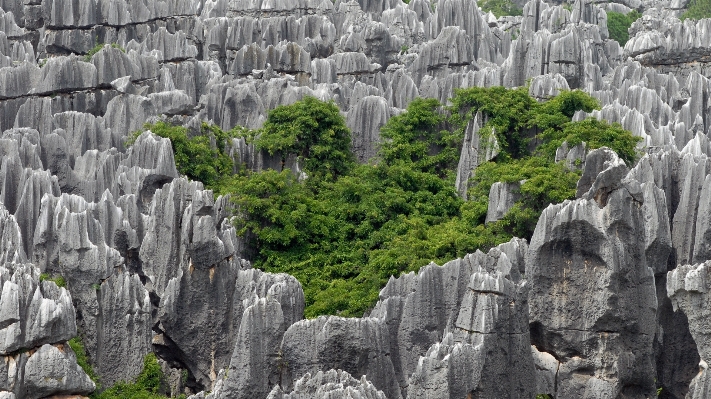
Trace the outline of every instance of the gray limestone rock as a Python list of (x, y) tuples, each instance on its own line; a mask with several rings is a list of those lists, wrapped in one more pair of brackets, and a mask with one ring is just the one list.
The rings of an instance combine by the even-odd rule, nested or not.
[(380, 141), (380, 128), (386, 124), (391, 115), (391, 111), (385, 98), (377, 96), (366, 96), (350, 109), (346, 121), (347, 125), (351, 130), (352, 150), (360, 162), (364, 163), (376, 156), (378, 144)]
[(242, 318), (233, 353), (230, 363), (229, 372), (223, 386), (223, 396), (231, 398), (242, 398), (263, 397), (269, 394), (272, 387), (281, 381), (280, 373), (285, 365), (279, 349), (282, 338), (286, 328), (280, 303), (275, 299), (268, 297), (259, 299), (246, 309)]
[(619, 158), (615, 152), (606, 147), (603, 147), (598, 149), (591, 151), (586, 156), (583, 174), (577, 184), (576, 196), (591, 199), (595, 199), (602, 207), (607, 201), (608, 194), (620, 186), (623, 177), (626, 176), (629, 170), (623, 161)]
[(325, 371), (319, 371), (312, 374), (308, 373), (295, 382), (293, 391), (284, 392), (279, 386), (275, 386), (266, 398), (268, 399), (298, 399), (307, 397), (313, 399), (387, 399), (386, 395), (363, 376), (358, 380), (351, 376), (348, 372), (341, 370), (332, 370)]
[[(635, 191), (634, 184), (602, 172), (592, 187), (619, 187), (608, 192), (606, 201), (601, 203), (591, 199), (581, 199), (550, 206), (542, 213), (530, 244), (526, 265), (526, 274), (530, 284), (529, 301), (532, 343), (539, 351), (551, 353), (560, 363), (555, 395), (564, 397), (623, 397), (633, 392), (644, 392), (648, 395), (654, 395), (654, 361), (652, 343), (656, 328), (657, 302), (653, 270), (646, 265), (645, 244), (646, 240), (641, 188)], [(615, 170), (612, 165), (607, 171)]]
[(106, 85), (119, 78), (126, 76), (139, 75), (134, 72), (135, 67), (129, 57), (120, 49), (107, 44), (101, 50), (92, 56), (91, 61), (96, 68), (97, 72), (97, 85)]
[(14, 216), (9, 213), (2, 203), (0, 203), (0, 264), (9, 263), (22, 263), (27, 260), (23, 248), (21, 231)]
[(482, 116), (478, 112), (473, 119), (469, 121), (466, 128), (457, 169), (457, 174), (455, 184), (457, 191), (462, 198), (466, 200), (469, 186), (469, 181), (480, 162), (480, 137), (478, 133), (480, 127)]
[[(157, 50), (157, 52), (152, 53), (157, 57), (159, 61), (180, 61), (195, 58), (198, 54), (197, 48), (184, 31), (178, 31), (174, 34), (169, 32), (163, 26), (153, 33), (149, 33), (144, 41), (140, 46), (140, 52), (147, 53)], [(127, 49), (134, 47), (129, 42)]]
[(40, 270), (31, 264), (21, 264), (5, 263), (0, 269), (0, 282), (2, 282), (2, 295), (0, 302), (0, 333), (2, 344), (0, 348), (0, 354), (5, 355), (13, 354), (19, 350), (32, 348), (68, 340), (76, 335), (76, 329), (75, 312), (69, 292), (64, 288), (58, 288), (54, 282), (46, 281), (40, 281)]
[(380, 299), (370, 315), (384, 321), (388, 326), (391, 338), (391, 357), (396, 374), (401, 386), (407, 386), (407, 379), (415, 370), (421, 356), (425, 356), (432, 345), (440, 342), (445, 331), (454, 329), (460, 312), (460, 307), (467, 293), (471, 275), (476, 272), (498, 273), (514, 281), (519, 281), (527, 246), (525, 240), (516, 239), (492, 249), (486, 254), (478, 251), (463, 258), (451, 261), (442, 266), (431, 264), (421, 269), (418, 274), (411, 273), (396, 279), (392, 277), (380, 294)]
[(17, 398), (25, 398), (32, 399), (64, 394), (88, 394), (95, 390), (95, 385), (77, 363), (75, 355), (68, 344), (51, 345), (45, 344), (27, 358), (23, 369), (23, 387), (17, 394)]
[(493, 397), (509, 398), (530, 397), (535, 393), (530, 383), (534, 376), (534, 364), (530, 346), (527, 301), (528, 290), (526, 282), (515, 283), (505, 278), (501, 271), (490, 272), (481, 270), (472, 274), (453, 329), (441, 342), (432, 346), (424, 357), (420, 358), (415, 371), (409, 379), (407, 398), (454, 397), (486, 398)]
[(709, 264), (707, 263), (680, 266), (668, 273), (666, 289), (675, 311), (680, 310), (684, 312), (688, 318), (689, 327), (700, 356), (699, 371), (690, 384), (687, 398), (703, 398), (709, 393), (709, 385), (707, 360), (709, 356), (709, 333), (705, 326), (708, 322), (708, 313), (706, 304), (708, 300), (708, 272)]
[(583, 169), (587, 154), (586, 142), (583, 142), (569, 149), (568, 142), (564, 142), (556, 151), (555, 162), (565, 161), (566, 167), (571, 170), (578, 170)]
[(695, 232), (695, 237), (692, 261), (698, 263), (711, 259), (711, 183), (711, 175), (706, 175), (704, 181), (699, 197), (699, 201)]
[(130, 274), (126, 272), (117, 272), (101, 283), (93, 287), (97, 292), (101, 317), (97, 323), (97, 351), (91, 355), (95, 371), (101, 376), (101, 383), (108, 387), (119, 381), (131, 381), (143, 370), (143, 360), (145, 355), (151, 351), (152, 326), (153, 322), (151, 315), (152, 309), (148, 291), (144, 288), (137, 274)]
[(322, 317), (316, 319), (300, 321), (290, 326), (284, 336), (281, 347), (283, 359), (286, 365), (286, 389), (296, 388), (298, 380), (308, 373), (316, 373), (320, 370), (329, 369), (341, 369), (355, 376), (364, 376), (377, 388), (385, 393), (387, 398), (400, 398), (401, 396), (390, 354), (390, 338), (387, 326), (382, 320), (374, 318), (349, 319), (332, 316)]
[(96, 87), (98, 84), (98, 77), (96, 68), (93, 64), (83, 61), (78, 57), (52, 57), (42, 69), (36, 85), (32, 89), (31, 93), (36, 94), (50, 94), (60, 92), (87, 89)]
[[(691, 262), (694, 254), (695, 232), (697, 221), (697, 216), (701, 197), (700, 196), (705, 181), (705, 177), (709, 172), (710, 165), (706, 156), (696, 157), (690, 154), (684, 154), (679, 166), (679, 176), (684, 176), (684, 180), (680, 182), (680, 194), (678, 206), (672, 220), (672, 242), (676, 255), (676, 264), (683, 264)], [(700, 215), (702, 226), (704, 222), (705, 215)]]
[(459, 70), (478, 69), (473, 61), (476, 59), (473, 53), (473, 48), (472, 39), (467, 35), (466, 31), (455, 26), (448, 26), (443, 28), (435, 40), (424, 44), (418, 56), (410, 67), (412, 76), (415, 83), (419, 85), (425, 75), (430, 75), (442, 77), (453, 71)]
[(216, 84), (211, 87), (206, 100), (205, 110), (207, 119), (226, 130), (238, 125), (250, 128), (257, 128), (261, 126), (265, 119), (265, 109), (261, 99), (257, 92), (254, 83), (241, 83), (234, 80), (228, 83)]
[[(180, 277), (171, 280), (162, 296), (159, 307), (160, 333), (153, 339), (154, 349), (158, 343), (158, 352), (166, 358), (176, 360), (187, 367), (200, 385), (208, 388), (218, 377), (213, 370), (233, 364), (235, 368), (247, 359), (255, 359), (266, 351), (276, 351), (285, 327), (303, 318), (304, 298), (300, 284), (292, 276), (267, 274), (257, 270), (242, 270), (237, 258), (230, 261), (224, 261), (209, 269), (188, 270)], [(247, 381), (239, 379), (239, 373), (248, 372), (255, 375), (263, 375), (273, 379), (276, 363), (264, 359), (265, 363), (253, 364), (254, 368), (236, 371), (231, 380), (225, 382), (225, 389), (240, 389), (249, 386), (255, 391), (246, 391), (244, 394), (270, 388), (261, 386), (264, 381)], [(260, 298), (268, 298), (266, 303), (250, 308)], [(271, 335), (259, 335), (266, 332), (273, 331)], [(275, 347), (268, 347), (270, 342), (275, 343)], [(265, 369), (259, 365), (272, 365)], [(249, 320), (242, 323), (243, 316)], [(280, 307), (277, 311), (275, 301)], [(178, 313), (178, 309), (186, 310)]]
[(0, 68), (0, 100), (8, 98), (13, 98), (23, 96), (28, 94), (30, 90), (40, 78), (41, 69), (29, 62), (25, 62), (19, 66), (7, 68)]
[(489, 194), (489, 201), (486, 219), (486, 223), (494, 222), (502, 219), (520, 198), (520, 190), (521, 186), (525, 181), (509, 183), (499, 182), (492, 184)]
[(558, 73), (554, 74), (549, 74), (536, 76), (531, 81), (529, 88), (529, 95), (541, 100), (544, 100), (556, 96), (563, 90), (569, 90), (570, 88), (567, 81), (563, 75)]
[(106, 151), (113, 147), (121, 148), (120, 137), (116, 137), (109, 131), (101, 127), (100, 119), (89, 113), (78, 112), (73, 111), (58, 113), (53, 115), (53, 124), (56, 128), (61, 130), (69, 152), (69, 165), (74, 169), (76, 159), (82, 156), (86, 151), (91, 150)]
[(644, 198), (643, 211), (645, 222), (645, 236), (646, 242), (645, 246), (646, 264), (654, 271), (655, 275), (660, 274), (665, 274), (667, 270), (668, 259), (672, 249), (671, 233), (669, 219), (667, 213), (667, 206), (664, 191), (651, 182), (641, 184)]

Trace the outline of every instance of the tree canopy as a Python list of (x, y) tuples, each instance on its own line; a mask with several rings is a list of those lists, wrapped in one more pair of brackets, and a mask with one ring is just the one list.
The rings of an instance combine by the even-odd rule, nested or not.
[[(278, 107), (270, 112), (262, 130), (218, 132), (216, 127), (205, 127), (202, 132), (211, 139), (243, 134), (257, 147), (276, 155), (296, 154), (308, 178), (302, 179), (289, 169), (231, 174), (231, 168), (212, 164), (226, 154), (226, 147), (185, 137), (183, 129), (161, 125), (151, 130), (172, 140), (179, 171), (190, 176), (205, 176), (207, 187), (230, 194), (238, 212), (233, 221), (241, 235), (248, 238), (252, 265), (270, 272), (292, 273), (303, 285), (307, 317), (329, 314), (360, 316), (377, 302), (378, 293), (390, 276), (417, 270), (430, 262), (442, 263), (480, 249), (484, 251), (515, 236), (530, 238), (542, 210), (550, 204), (574, 197), (579, 172), (554, 162), (555, 151), (565, 140), (572, 146), (584, 140), (590, 149), (608, 145), (628, 163), (635, 162), (638, 139), (617, 125), (593, 119), (571, 122), (577, 110), (590, 111), (599, 106), (596, 100), (581, 91), (567, 91), (545, 102), (539, 102), (528, 95), (526, 88), (512, 89), (498, 87), (458, 89), (448, 108), (433, 99), (415, 99), (405, 112), (390, 119), (380, 132), (383, 139), (376, 158), (367, 164), (356, 164), (350, 149), (350, 133), (335, 104), (308, 97), (291, 105)], [(501, 145), (500, 155), (478, 166), (470, 183), (468, 202), (459, 197), (453, 185), (465, 126), (477, 112), (487, 121), (480, 131), (482, 135), (494, 134)], [(485, 224), (490, 187), (496, 182), (524, 182), (520, 188), (521, 198), (502, 220)], [(206, 169), (219, 175), (230, 169), (226, 176), (197, 173)], [(211, 160), (202, 155), (212, 153)]]

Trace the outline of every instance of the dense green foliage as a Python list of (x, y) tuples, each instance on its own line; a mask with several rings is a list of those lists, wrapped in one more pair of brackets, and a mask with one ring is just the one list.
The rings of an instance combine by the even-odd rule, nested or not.
[(299, 156), (302, 166), (311, 179), (316, 178), (334, 178), (347, 173), (355, 165), (355, 160), (350, 148), (350, 134), (343, 118), (339, 113), (338, 108), (333, 102), (322, 102), (313, 97), (308, 97), (291, 105), (278, 107), (271, 111), (259, 137), (255, 142), (257, 148), (265, 150), (271, 155), (280, 154), (283, 162), (288, 153), (294, 153)]
[[(202, 129), (202, 134), (194, 137), (188, 137), (186, 128), (159, 121), (154, 124), (146, 124), (143, 128), (161, 137), (170, 139), (172, 144), (176, 166), (181, 173), (194, 180), (198, 180), (204, 183), (205, 187), (212, 189), (218, 189), (223, 186), (223, 180), (232, 178), (233, 162), (224, 149), (226, 140), (236, 135), (240, 128), (226, 132), (214, 126), (203, 124)], [(126, 142), (127, 146), (132, 144), (143, 131), (137, 131), (132, 134)]]
[[(382, 141), (378, 157), (368, 164), (356, 164), (349, 150), (350, 134), (335, 105), (309, 98), (271, 112), (262, 130), (241, 132), (258, 147), (279, 155), (298, 154), (307, 179), (300, 179), (291, 170), (273, 170), (212, 178), (216, 192), (230, 192), (239, 212), (233, 221), (240, 234), (248, 238), (253, 265), (270, 272), (286, 272), (295, 276), (304, 286), (307, 318), (323, 314), (359, 316), (376, 302), (378, 293), (391, 275), (414, 271), (431, 262), (442, 263), (478, 249), (486, 250), (515, 236), (530, 238), (542, 210), (548, 205), (573, 197), (579, 173), (554, 162), (555, 149), (565, 140), (574, 145), (584, 140), (590, 149), (605, 145), (614, 149), (628, 162), (634, 162), (637, 140), (619, 126), (590, 119), (579, 122), (570, 122), (576, 110), (590, 111), (598, 106), (597, 101), (580, 91), (567, 91), (541, 104), (529, 96), (526, 88), (512, 90), (499, 87), (458, 90), (449, 108), (432, 99), (415, 99), (405, 112), (390, 119), (381, 130)], [(467, 202), (460, 198), (453, 187), (464, 128), (477, 112), (487, 121), (480, 131), (483, 137), (495, 135), (501, 151), (496, 158), (479, 166), (470, 184)], [(501, 221), (485, 224), (490, 186), (497, 181), (522, 182), (520, 199)], [(180, 172), (184, 174), (213, 162), (174, 142)], [(185, 140), (179, 128), (161, 125), (167, 130), (160, 135)], [(231, 135), (213, 127), (202, 130), (215, 138)], [(213, 158), (225, 155), (222, 147), (212, 144)]]
[(623, 47), (629, 39), (629, 28), (641, 15), (638, 11), (634, 10), (626, 14), (611, 11), (607, 11), (607, 25), (610, 38), (617, 41)]
[(711, 18), (711, 0), (691, 0), (686, 11), (682, 14), (680, 18), (681, 20), (690, 19), (697, 20), (707, 18)]
[(96, 385), (97, 389), (100, 388), (99, 377), (95, 372), (89, 361), (84, 345), (80, 337), (78, 336), (69, 340), (68, 343), (72, 350), (76, 354), (77, 363)]
[(518, 16), (522, 15), (523, 10), (515, 5), (511, 0), (484, 0), (478, 4), (485, 13), (491, 11), (497, 18), (503, 16)]
[[(160, 365), (154, 353), (149, 353), (144, 358), (144, 362), (143, 369), (136, 379), (134, 383), (120, 382), (102, 392), (92, 395), (92, 399), (166, 399), (166, 397), (158, 393), (160, 389), (163, 378), (163, 373)], [(179, 397), (184, 398), (185, 394)]]
[(66, 280), (65, 280), (63, 276), (50, 276), (50, 275), (46, 273), (42, 273), (41, 275), (40, 273), (40, 281), (45, 281), (45, 280), (54, 282), (58, 287), (62, 288), (66, 288), (67, 286)]

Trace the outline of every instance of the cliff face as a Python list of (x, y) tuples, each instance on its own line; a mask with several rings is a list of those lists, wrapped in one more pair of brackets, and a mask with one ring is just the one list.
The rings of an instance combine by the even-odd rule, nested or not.
[[(0, 0), (0, 338), (0, 398), (30, 398), (91, 393), (96, 387), (80, 367), (67, 341), (79, 334), (104, 386), (139, 375), (145, 354), (155, 352), (173, 382), (168, 389), (176, 395), (187, 387), (198, 398), (527, 398), (543, 392), (558, 398), (640, 398), (661, 395), (669, 398), (708, 397), (707, 267), (711, 257), (711, 82), (711, 20), (680, 22), (677, 3), (628, 1), (608, 8), (644, 10), (644, 16), (633, 24), (625, 47), (609, 39), (606, 12), (592, 1), (577, 0), (571, 8), (533, 0), (525, 4), (522, 17), (494, 17), (479, 10), (475, 0), (348, 0)], [(230, 201), (179, 175), (169, 141), (145, 131), (129, 149), (124, 144), (127, 135), (162, 117), (196, 132), (204, 120), (228, 130), (234, 126), (261, 127), (269, 110), (308, 96), (334, 100), (346, 117), (357, 159), (365, 161), (375, 154), (380, 127), (417, 97), (434, 97), (445, 103), (457, 87), (521, 86), (529, 82), (529, 94), (541, 100), (568, 89), (583, 89), (601, 101), (602, 110), (575, 114), (576, 121), (590, 116), (618, 123), (643, 139), (646, 155), (630, 170), (611, 150), (560, 147), (558, 158), (583, 168), (577, 199), (549, 206), (542, 214), (530, 244), (520, 238), (491, 249), (390, 279), (369, 317), (349, 319), (332, 316), (303, 321), (304, 293), (295, 277), (252, 269), (230, 219)], [(495, 156), (479, 146), (480, 114), (467, 126), (455, 183), (463, 197), (475, 166)], [(283, 166), (241, 139), (230, 145), (231, 156), (253, 170)], [(496, 184), (490, 199), (491, 220), (502, 217), (516, 194), (515, 184)], [(45, 277), (64, 276), (68, 290)]]

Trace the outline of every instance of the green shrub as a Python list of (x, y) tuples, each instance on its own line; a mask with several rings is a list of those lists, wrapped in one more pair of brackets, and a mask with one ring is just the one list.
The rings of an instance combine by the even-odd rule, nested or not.
[(641, 14), (635, 10), (625, 14), (611, 11), (607, 11), (607, 24), (610, 38), (618, 42), (623, 47), (629, 39), (629, 29), (633, 22), (640, 18)]
[(466, 122), (472, 119), (477, 112), (481, 112), (489, 121), (480, 130), (480, 135), (485, 140), (487, 136), (494, 134), (502, 151), (502, 157), (518, 158), (527, 154), (527, 145), (529, 141), (526, 130), (529, 121), (531, 117), (531, 112), (538, 104), (536, 100), (528, 95), (528, 89), (524, 87), (511, 90), (503, 87), (495, 87), (489, 88), (474, 87), (465, 89), (455, 89), (455, 96), (452, 100), (452, 117), (454, 124), (460, 126), (460, 133), (465, 128)]
[(601, 121), (591, 117), (579, 122), (569, 123), (564, 124), (560, 130), (552, 130), (542, 135), (548, 142), (546, 149), (548, 154), (554, 154), (554, 147), (557, 148), (565, 141), (571, 146), (577, 145), (583, 142), (587, 143), (587, 148), (590, 150), (605, 146), (613, 149), (629, 166), (633, 166), (636, 161), (639, 157), (636, 147), (642, 138), (633, 136), (628, 132), (618, 123), (611, 124), (605, 121)]
[(688, 5), (687, 9), (680, 18), (682, 20), (688, 19), (697, 20), (711, 17), (711, 0), (691, 0)]
[[(135, 383), (120, 382), (100, 393), (92, 395), (92, 399), (166, 399), (166, 396), (158, 394), (163, 378), (163, 372), (154, 353), (149, 353), (144, 358), (143, 369), (136, 379)], [(184, 398), (185, 394), (179, 397)]]
[(45, 280), (54, 282), (58, 287), (62, 288), (66, 288), (67, 286), (66, 280), (65, 280), (63, 276), (55, 276), (53, 277), (46, 273), (42, 273), (41, 275), (40, 273), (40, 282)]
[(485, 13), (490, 11), (498, 18), (502, 16), (518, 16), (522, 15), (523, 9), (518, 7), (510, 0), (485, 0), (479, 3), (481, 8)]
[(350, 150), (351, 141), (350, 132), (346, 126), (344, 118), (340, 114), (337, 106), (332, 102), (323, 102), (311, 96), (307, 96), (302, 100), (291, 105), (279, 106), (270, 112), (261, 133), (255, 141), (256, 148), (265, 150), (272, 155), (279, 153), (284, 157), (289, 153), (294, 153), (299, 156), (303, 168), (310, 177), (321, 178), (325, 177), (332, 178), (346, 174), (354, 164), (354, 157)]
[(84, 345), (80, 337), (78, 336), (69, 340), (68, 343), (72, 350), (75, 354), (77, 359), (77, 363), (96, 385), (98, 390), (100, 388), (99, 377), (95, 372), (89, 361)]
[[(146, 124), (143, 128), (161, 137), (170, 139), (173, 149), (176, 166), (179, 172), (191, 179), (203, 182), (206, 188), (215, 190), (219, 192), (223, 180), (231, 178), (233, 167), (233, 162), (230, 156), (225, 152), (225, 141), (236, 134), (237, 130), (226, 132), (214, 127), (203, 123), (202, 134), (189, 139), (187, 129), (181, 126), (176, 126), (160, 121), (154, 124)], [(128, 138), (125, 144), (130, 147), (144, 131), (136, 131)]]

